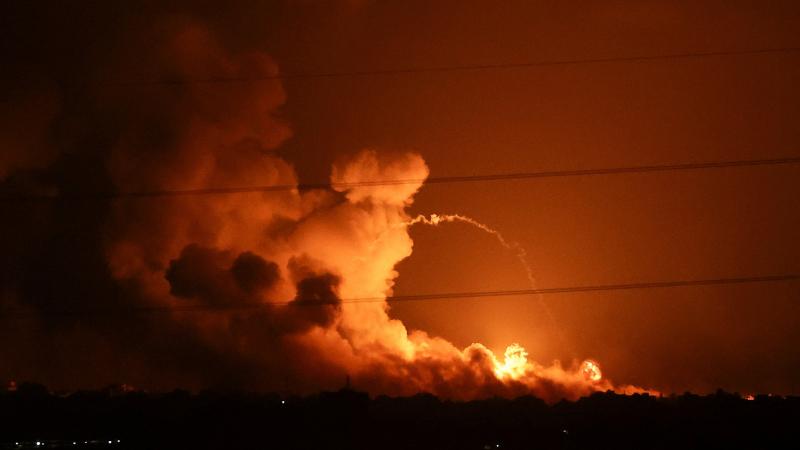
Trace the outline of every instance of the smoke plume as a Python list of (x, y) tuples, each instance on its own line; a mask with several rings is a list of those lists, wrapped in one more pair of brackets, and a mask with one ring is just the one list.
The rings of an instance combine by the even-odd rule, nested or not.
[[(355, 387), (376, 394), (407, 395), (425, 391), (455, 399), (532, 394), (552, 401), (612, 388), (595, 365), (547, 366), (528, 361), (524, 348), (512, 345), (502, 359), (478, 342), (463, 349), (392, 319), (387, 302), (357, 302), (349, 300), (391, 296), (398, 265), (414, 248), (406, 226), (411, 220), (406, 211), (423, 182), (375, 186), (350, 183), (380, 180), (424, 180), (430, 171), (420, 154), (389, 154), (368, 148), (341, 159), (332, 169), (330, 181), (337, 189), (291, 190), (251, 193), (114, 198), (92, 194), (298, 184), (292, 164), (275, 152), (292, 134), (279, 112), (287, 97), (279, 80), (268, 77), (280, 73), (275, 62), (261, 52), (227, 50), (204, 25), (176, 18), (156, 22), (142, 35), (123, 41), (124, 50), (107, 59), (94, 75), (99, 79), (124, 81), (96, 83), (70, 90), (66, 114), (59, 115), (58, 94), (24, 101), (29, 106), (14, 118), (33, 133), (28, 138), (16, 132), (16, 124), (0, 129), (3, 145), (10, 150), (0, 159), (3, 188), (8, 192), (60, 194), (62, 199), (12, 203), (4, 232), (2, 308), (33, 314), (3, 329), (2, 339), (21, 343), (1, 350), (0, 372), (10, 378), (37, 379), (58, 387), (86, 387), (120, 381), (152, 389), (219, 386), (303, 392), (340, 387), (348, 375)], [(245, 83), (187, 82), (210, 74), (220, 79), (251, 78), (259, 80)], [(153, 83), (125, 84), (123, 77), (144, 77)], [(85, 311), (73, 316), (52, 316), (51, 310)], [(119, 310), (130, 314), (96, 313)]]

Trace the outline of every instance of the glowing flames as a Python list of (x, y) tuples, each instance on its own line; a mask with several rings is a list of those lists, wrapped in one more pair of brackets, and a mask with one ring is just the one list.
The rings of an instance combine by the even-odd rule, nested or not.
[[(493, 373), (497, 380), (513, 390), (513, 386), (523, 386), (524, 389), (541, 394), (541, 383), (545, 381), (563, 384), (564, 388), (562, 395), (568, 397), (588, 394), (592, 392), (611, 389), (624, 393), (657, 393), (632, 386), (615, 387), (603, 377), (599, 364), (593, 360), (585, 360), (573, 371), (563, 369), (557, 361), (551, 367), (544, 367), (528, 360), (528, 353), (519, 343), (513, 343), (505, 349), (503, 362), (491, 355), (494, 364)], [(525, 270), (531, 289), (536, 289), (536, 282), (524, 248), (517, 243), (508, 241), (500, 232), (489, 226), (469, 217), (457, 214), (432, 214), (428, 216), (419, 215), (401, 224), (406, 227), (418, 224), (437, 226), (446, 223), (460, 222), (471, 225), (493, 236), (506, 249), (514, 252), (518, 260)], [(549, 307), (537, 296), (537, 300), (555, 329), (559, 331), (558, 337), (563, 341), (563, 336)]]
[(524, 375), (528, 367), (528, 363), (527, 359), (528, 353), (522, 346), (517, 343), (514, 343), (506, 348), (504, 355), (504, 362), (501, 364), (496, 361), (495, 373), (498, 379), (518, 379)]
[(602, 378), (602, 373), (599, 366), (595, 361), (590, 360), (586, 360), (581, 364), (580, 371), (587, 380), (593, 382), (599, 382)]
[[(528, 352), (519, 343), (513, 343), (507, 347), (504, 353), (504, 359), (502, 363), (498, 360), (494, 360), (494, 373), (498, 380), (503, 381), (519, 381), (523, 382), (527, 381), (527, 377), (535, 378), (536, 366), (528, 361)], [(579, 367), (578, 374), (586, 381), (593, 384), (600, 382), (603, 378), (599, 364), (595, 361), (591, 360), (585, 360)]]

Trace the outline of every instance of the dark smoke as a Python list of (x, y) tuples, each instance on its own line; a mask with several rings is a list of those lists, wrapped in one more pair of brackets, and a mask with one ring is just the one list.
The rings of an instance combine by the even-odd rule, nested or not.
[[(277, 68), (264, 53), (224, 48), (201, 23), (189, 17), (159, 11), (160, 7), (144, 4), (143, 16), (126, 17), (126, 8), (102, 4), (94, 8), (54, 7), (46, 12), (26, 2), (9, 3), (2, 16), (4, 84), (10, 88), (0, 96), (0, 192), (10, 195), (111, 193), (122, 190), (170, 188), (291, 182), (293, 175), (286, 164), (268, 153), (288, 136), (288, 128), (273, 116), (285, 99), (279, 83), (224, 88), (123, 86), (127, 80), (179, 81), (203, 75), (257, 76), (273, 73)], [(101, 197), (41, 202), (4, 202), (0, 233), (0, 309), (42, 313), (22, 319), (3, 318), (0, 339), (0, 379), (40, 380), (55, 388), (94, 387), (123, 381), (154, 390), (227, 384), (253, 388), (282, 386), (285, 376), (281, 339), (251, 332), (249, 345), (242, 345), (242, 335), (232, 332), (233, 319), (206, 314), (94, 314), (55, 317), (49, 311), (102, 311), (187, 304), (217, 306), (249, 305), (270, 299), (281, 280), (278, 265), (247, 249), (219, 249), (207, 240), (222, 226), (214, 214), (192, 224), (176, 223), (175, 211), (188, 213), (210, 207), (202, 198), (160, 203), (114, 202)], [(332, 322), (333, 305), (321, 318), (281, 307), (259, 319), (258, 313), (238, 312), (237, 320), (253, 315), (253, 329), (268, 328), (290, 316), (286, 333)], [(305, 280), (310, 293), (332, 299), (334, 279)], [(170, 297), (157, 293), (162, 283)], [(142, 249), (155, 249), (155, 253), (141, 254)]]
[(244, 252), (234, 259), (230, 252), (201, 247), (195, 244), (191, 244), (183, 249), (178, 259), (172, 261), (165, 275), (170, 284), (170, 293), (175, 296), (190, 299), (195, 299), (208, 305), (253, 304), (263, 300), (259, 295), (278, 282), (280, 276), (277, 264), (270, 262), (251, 252)]

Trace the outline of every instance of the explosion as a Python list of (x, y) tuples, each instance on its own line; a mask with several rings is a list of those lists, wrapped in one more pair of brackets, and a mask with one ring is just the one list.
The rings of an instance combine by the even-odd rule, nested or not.
[(591, 360), (585, 360), (581, 365), (580, 369), (581, 373), (585, 376), (587, 380), (594, 382), (600, 381), (602, 378), (602, 373), (597, 363)]
[[(53, 288), (42, 291), (37, 299), (61, 294), (69, 301), (51, 297), (52, 303), (79, 306), (83, 299), (101, 299), (103, 308), (130, 307), (170, 311), (164, 315), (114, 317), (113, 322), (91, 321), (57, 330), (51, 338), (59, 344), (59, 371), (66, 377), (117, 377), (138, 386), (199, 388), (230, 385), (241, 388), (306, 392), (338, 388), (347, 376), (355, 387), (375, 394), (408, 395), (426, 391), (445, 398), (465, 399), (532, 394), (551, 402), (613, 388), (594, 361), (585, 361), (580, 367), (564, 368), (557, 361), (547, 367), (528, 360), (527, 350), (515, 342), (506, 349), (502, 364), (491, 350), (477, 343), (461, 349), (444, 339), (413, 329), (390, 317), (388, 302), (353, 302), (344, 300), (392, 296), (397, 264), (412, 254), (413, 242), (407, 229), (417, 223), (436, 225), (457, 221), (469, 223), (495, 236), (501, 245), (515, 252), (533, 286), (534, 280), (523, 249), (490, 227), (462, 215), (409, 216), (407, 212), (430, 169), (417, 153), (387, 154), (367, 148), (335, 163), (331, 173), (331, 189), (288, 190), (109, 201), (96, 210), (98, 239), (90, 260), (102, 280), (78, 284), (65, 273), (63, 286), (101, 286), (106, 291), (75, 293)], [(259, 83), (172, 86), (155, 84), (139, 92), (103, 85), (87, 92), (93, 108), (114, 124), (101, 141), (113, 143), (100, 154), (103, 180), (119, 192), (193, 190), (232, 186), (298, 185), (298, 177), (292, 164), (274, 152), (292, 134), (277, 112), (286, 98), (275, 63), (262, 52), (231, 54), (203, 27), (191, 22), (155, 26), (151, 40), (162, 44), (143, 51), (124, 51), (108, 71), (124, 73), (140, 66), (152, 67), (168, 80), (192, 79), (200, 68), (224, 78), (265, 78)], [(88, 355), (111, 361), (104, 366), (73, 363), (71, 357)], [(375, 184), (374, 180), (421, 180), (413, 183)], [(57, 216), (39, 222), (58, 224)], [(127, 60), (124, 55), (140, 55), (143, 59)], [(80, 135), (73, 142), (92, 141)]]
[(495, 372), (496, 376), (500, 379), (508, 378), (516, 380), (523, 376), (527, 368), (527, 359), (528, 353), (522, 346), (516, 343), (514, 343), (506, 348), (504, 355), (505, 359), (503, 364), (496, 364)]

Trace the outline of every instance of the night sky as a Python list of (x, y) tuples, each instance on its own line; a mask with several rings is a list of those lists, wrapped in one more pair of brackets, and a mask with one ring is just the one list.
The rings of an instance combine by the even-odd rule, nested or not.
[[(10, 2), (0, 10), (0, 192), (3, 196), (0, 235), (0, 382), (33, 380), (62, 390), (125, 383), (150, 389), (222, 387), (309, 392), (341, 386), (346, 376), (369, 393), (407, 394), (425, 390), (456, 399), (532, 392), (551, 400), (607, 388), (669, 392), (726, 390), (800, 394), (800, 284), (796, 281), (393, 303), (347, 304), (348, 299), (427, 294), (800, 274), (800, 164), (789, 164), (501, 181), (321, 189), (223, 195), (109, 198), (112, 193), (477, 175), (800, 157), (800, 4), (794, 2), (686, 1), (607, 2), (351, 1), (321, 2)], [(420, 214), (462, 214), (499, 231), (515, 248), (504, 248), (494, 236), (462, 222), (406, 227), (403, 222)], [(491, 361), (514, 342), (525, 348), (530, 366), (520, 377), (499, 373)], [(421, 69), (543, 62), (584, 61), (522, 68), (426, 71)], [(582, 377), (584, 359), (599, 362), (606, 386)], [(518, 256), (524, 251), (536, 282), (532, 287)], [(628, 60), (623, 58), (678, 54), (695, 56)], [(750, 54), (697, 55), (780, 49)]]

